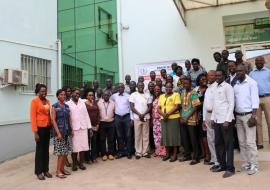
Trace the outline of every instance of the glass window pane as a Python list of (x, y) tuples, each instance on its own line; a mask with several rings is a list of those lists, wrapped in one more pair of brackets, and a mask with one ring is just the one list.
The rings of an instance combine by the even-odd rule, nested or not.
[(94, 0), (76, 0), (75, 3), (75, 5), (76, 7), (86, 5), (93, 4), (94, 2)]
[(76, 11), (76, 28), (78, 29), (80, 28), (93, 27), (95, 23), (94, 22), (94, 5), (90, 5), (88, 6), (80, 7), (75, 9)]
[[(58, 10), (62, 10), (69, 9), (74, 7), (74, 0), (58, 0)], [(79, 0), (75, 0), (77, 1)]]
[(97, 49), (101, 49), (108, 48), (117, 47), (117, 24), (114, 24), (110, 26), (108, 25), (104, 25), (100, 28), (97, 27), (96, 36), (96, 47)]
[(87, 52), (82, 52), (77, 54), (77, 67), (82, 68), (83, 70), (83, 81), (92, 81), (94, 79), (95, 69), (95, 51), (89, 51)]
[(76, 51), (78, 52), (83, 51), (94, 50), (95, 48), (95, 28), (89, 28), (85, 29), (77, 30), (76, 35)]
[(75, 33), (74, 31), (70, 31), (68, 32), (63, 32), (62, 35), (62, 52), (65, 53), (71, 53), (75, 52)]
[(59, 14), (59, 24), (58, 28), (59, 32), (70, 31), (70, 30), (74, 30), (74, 9), (70, 9), (72, 10), (60, 11)]

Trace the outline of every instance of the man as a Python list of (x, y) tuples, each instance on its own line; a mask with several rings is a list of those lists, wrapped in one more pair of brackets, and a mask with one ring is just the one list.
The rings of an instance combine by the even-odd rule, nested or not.
[(155, 86), (156, 82), (156, 80), (155, 82), (156, 78), (156, 74), (155, 71), (151, 71), (150, 74), (150, 81), (154, 83)]
[(149, 95), (144, 93), (144, 83), (142, 82), (137, 83), (138, 92), (134, 92), (130, 97), (130, 106), (132, 111), (134, 115), (134, 121), (135, 139), (136, 159), (140, 159), (142, 157), (150, 158), (150, 155), (148, 154), (149, 142), (149, 124), (151, 105), (152, 101), (150, 96)]
[(165, 87), (163, 85), (163, 81), (159, 78), (157, 78), (156, 81), (156, 85), (160, 87), (161, 90), (164, 94), (165, 90)]
[(222, 71), (226, 74), (225, 77), (227, 77), (228, 73), (228, 65), (229, 59), (228, 61), (229, 53), (227, 50), (223, 50), (222, 53), (222, 58), (220, 62), (217, 66), (216, 70), (218, 70)]
[(234, 165), (233, 134), (233, 127), (231, 123), (234, 118), (233, 112), (234, 110), (234, 93), (233, 88), (229, 84), (225, 82), (225, 73), (222, 71), (216, 71), (216, 81), (218, 84), (214, 90), (213, 103), (213, 108), (211, 117), (211, 121), (214, 125), (215, 137), (215, 147), (216, 151), (217, 159), (220, 165), (220, 166), (211, 171), (216, 172), (227, 171), (223, 175), (224, 179), (233, 175), (234, 175), (235, 171)]
[(131, 79), (131, 76), (127, 74), (125, 77), (125, 82), (126, 80), (125, 87), (125, 91), (126, 93), (130, 94), (130, 87), (129, 87)]
[(144, 77), (143, 76), (139, 76), (138, 78), (138, 82), (143, 82), (144, 84)]
[[(132, 110), (130, 108), (130, 125), (131, 135), (130, 133), (131, 137), (131, 144), (132, 154), (135, 153), (135, 143), (134, 132), (135, 134), (134, 129), (134, 118)], [(131, 81), (130, 84), (130, 95), (134, 93), (135, 91), (136, 93), (136, 86), (137, 86), (135, 81)]]
[(94, 81), (93, 79), (92, 85), (93, 91), (94, 89), (95, 100), (97, 100), (98, 99), (97, 92), (99, 88), (99, 81), (95, 79)]
[(113, 86), (113, 84), (111, 79), (106, 79), (105, 83), (106, 87), (102, 90), (105, 91), (109, 91), (112, 96)]
[(185, 66), (186, 70), (185, 75), (188, 76), (188, 75), (191, 70), (191, 64), (190, 60), (185, 60)]
[(263, 147), (263, 140), (262, 121), (262, 111), (264, 111), (265, 116), (267, 125), (268, 127), (268, 135), (270, 140), (270, 69), (267, 68), (263, 65), (265, 65), (265, 61), (264, 57), (260, 56), (255, 59), (255, 62), (256, 68), (250, 73), (250, 77), (254, 79), (257, 82), (259, 90), (259, 97), (260, 101), (259, 108), (257, 112), (257, 145), (258, 149), (262, 149)]
[(216, 71), (210, 70), (207, 75), (207, 80), (208, 78), (209, 85), (205, 93), (203, 108), (203, 128), (207, 130), (207, 138), (209, 149), (211, 154), (211, 158), (210, 162), (211, 164), (214, 163), (214, 167), (213, 165), (210, 169), (211, 171), (219, 167), (219, 164), (217, 160), (215, 146), (215, 138), (214, 127), (211, 122), (211, 117), (213, 108), (213, 104), (214, 92), (217, 85), (216, 78)]
[(253, 79), (246, 75), (246, 67), (242, 64), (237, 66), (237, 76), (238, 80), (234, 87), (235, 100), (235, 104), (236, 124), (238, 137), (240, 148), (240, 153), (242, 158), (245, 162), (241, 167), (241, 171), (248, 171), (248, 175), (252, 175), (258, 172), (258, 164), (257, 160), (258, 154), (256, 144), (256, 113), (259, 106), (259, 99), (257, 83)]
[[(192, 159), (190, 163), (190, 165), (194, 165), (199, 163), (200, 162), (199, 155), (199, 137), (198, 135), (196, 126), (198, 121), (198, 114), (197, 110), (199, 105), (200, 105), (200, 101), (197, 93), (192, 87), (190, 78), (187, 78), (183, 80), (183, 84), (184, 88), (185, 89), (181, 95), (181, 119), (180, 117), (181, 127), (180, 131), (184, 149), (184, 158), (179, 161), (186, 161)], [(191, 157), (191, 153), (193, 152), (192, 158)], [(191, 147), (190, 145), (191, 142)]]
[(166, 69), (161, 69), (160, 73), (161, 75), (162, 85), (165, 86), (167, 78), (167, 73)]
[(229, 76), (227, 77), (226, 82), (232, 86), (232, 88), (235, 84), (237, 80), (236, 73), (236, 66), (237, 68), (236, 62), (232, 61), (229, 61), (228, 64)]
[(252, 67), (251, 63), (244, 61), (243, 60), (243, 54), (241, 50), (237, 50), (235, 53), (236, 65), (242, 65), (246, 68), (245, 69), (246, 74), (248, 74), (252, 71)]
[(215, 52), (213, 55), (214, 59), (217, 63), (218, 64), (221, 62), (222, 58), (221, 53), (219, 52)]
[(172, 63), (171, 67), (172, 69), (172, 73), (171, 71), (170, 75), (172, 78), (175, 74), (176, 76), (176, 70), (178, 65), (176, 64), (178, 63)]
[(192, 58), (191, 64), (192, 62), (192, 67), (193, 67), (189, 73), (188, 74), (189, 78), (190, 77), (192, 84), (193, 89), (195, 87), (196, 87), (197, 82), (196, 84), (197, 77), (201, 74), (204, 73), (204, 69), (200, 66), (200, 60), (196, 58), (194, 58), (193, 60)]
[(132, 158), (131, 142), (130, 133), (130, 106), (129, 99), (130, 95), (125, 92), (125, 86), (123, 83), (119, 83), (119, 92), (113, 95), (112, 94), (111, 100), (113, 100), (115, 104), (115, 123), (117, 139), (118, 148), (118, 152), (116, 156), (116, 159), (123, 158), (121, 157), (127, 156), (129, 160), (130, 159)]
[[(111, 93), (108, 89), (103, 92), (103, 98), (99, 100), (97, 104), (99, 109), (100, 115), (100, 127), (99, 131), (100, 135), (100, 145), (102, 160), (105, 161), (108, 159), (110, 160), (114, 160), (114, 155), (115, 149), (114, 151), (115, 144), (114, 139), (115, 141), (115, 131), (114, 120), (115, 104), (114, 102), (110, 100)], [(107, 150), (106, 146), (107, 147), (109, 148)]]

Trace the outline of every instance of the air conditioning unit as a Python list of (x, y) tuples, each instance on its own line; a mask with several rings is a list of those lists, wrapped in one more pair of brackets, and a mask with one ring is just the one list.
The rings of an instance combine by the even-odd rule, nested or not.
[(28, 72), (24, 70), (18, 70), (8, 69), (4, 69), (4, 73), (3, 82), (5, 84), (20, 85), (24, 85), (24, 86), (28, 85)]

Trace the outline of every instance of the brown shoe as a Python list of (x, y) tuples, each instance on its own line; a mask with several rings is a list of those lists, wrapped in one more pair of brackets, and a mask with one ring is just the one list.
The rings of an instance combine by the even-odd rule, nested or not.
[(106, 161), (108, 159), (107, 155), (104, 155), (102, 158), (103, 161)]
[(45, 178), (43, 174), (38, 174), (37, 177), (39, 180), (45, 180)]
[(86, 168), (82, 163), (79, 165), (79, 169), (84, 170), (86, 170)]
[(114, 156), (110, 155), (108, 157), (109, 160), (114, 160), (115, 159)]
[(52, 178), (52, 174), (51, 174), (48, 172), (44, 172), (44, 176), (48, 178)]

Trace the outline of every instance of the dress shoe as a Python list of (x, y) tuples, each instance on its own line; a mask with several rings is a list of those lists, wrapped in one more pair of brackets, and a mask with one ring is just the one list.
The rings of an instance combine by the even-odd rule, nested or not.
[(103, 161), (106, 161), (108, 159), (107, 155), (104, 155), (102, 158)]
[(265, 147), (262, 145), (257, 145), (257, 149), (263, 149)]
[(168, 155), (164, 157), (163, 157), (162, 161), (166, 161), (170, 159), (170, 156)]
[(179, 161), (181, 162), (190, 161), (191, 159), (191, 157), (182, 157), (184, 158), (180, 158)]
[(176, 158), (172, 158), (168, 161), (170, 162), (174, 162), (178, 159)]
[(210, 170), (211, 171), (212, 171), (220, 167), (219, 165), (215, 165), (211, 167)]
[(216, 172), (214, 173), (225, 171), (225, 169), (223, 169), (223, 168), (219, 166), (220, 167), (216, 167), (218, 168), (212, 170), (212, 172)]
[(78, 169), (77, 165), (75, 164), (73, 164), (72, 167), (72, 171), (77, 171)]
[(137, 155), (134, 157), (138, 160), (142, 157), (138, 155)]
[(125, 156), (122, 154), (117, 154), (115, 157), (115, 159), (119, 159)]
[(38, 174), (37, 177), (39, 180), (45, 180), (45, 178), (43, 174)]
[(198, 160), (192, 160), (190, 163), (190, 165), (194, 165), (200, 163), (200, 161)]
[(114, 156), (110, 155), (108, 157), (109, 160), (114, 160), (115, 159)]
[(223, 174), (223, 178), (227, 178), (232, 176), (236, 173), (235, 172), (227, 171)]
[(79, 165), (79, 169), (84, 170), (86, 170), (86, 168), (82, 163)]
[(147, 154), (142, 157), (146, 158), (151, 158), (151, 155), (149, 154)]
[(48, 178), (52, 178), (52, 174), (51, 174), (48, 172), (44, 172), (44, 176)]
[(128, 159), (132, 159), (132, 154), (128, 154), (127, 157)]

